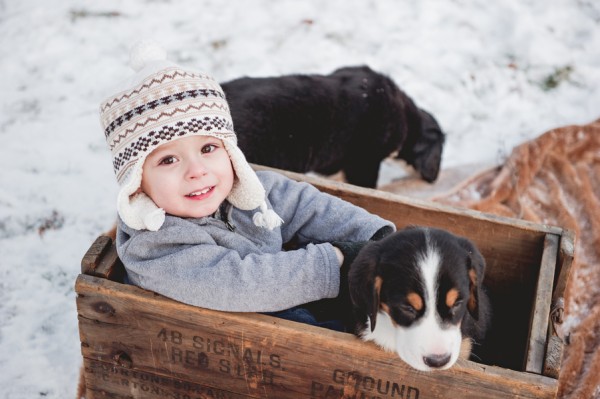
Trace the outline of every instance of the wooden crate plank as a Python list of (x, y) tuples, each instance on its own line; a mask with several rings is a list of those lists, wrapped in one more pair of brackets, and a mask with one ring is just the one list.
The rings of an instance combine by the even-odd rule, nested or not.
[(101, 235), (102, 236), (97, 237), (94, 243), (90, 247), (82, 259), (81, 266), (81, 273), (86, 274), (92, 275), (94, 274), (98, 264), (112, 245), (112, 241), (109, 237)]
[(560, 248), (558, 258), (559, 267), (553, 295), (553, 299), (556, 301), (560, 298), (564, 298), (565, 289), (571, 273), (574, 256), (575, 246), (575, 236), (573, 231), (564, 230), (560, 240)]
[(225, 390), (162, 375), (153, 374), (116, 365), (84, 358), (84, 367), (86, 378), (86, 399), (106, 398), (108, 397), (118, 399), (145, 398), (198, 399), (241, 399), (250, 398), (246, 395), (241, 395)]
[(460, 208), (404, 196), (397, 194), (348, 184), (320, 177), (291, 172), (257, 165), (252, 166), (257, 170), (272, 170), (282, 174), (294, 180), (307, 182), (322, 190), (351, 202), (364, 202), (367, 209), (374, 207), (369, 200), (374, 199), (381, 211), (386, 214), (396, 212), (395, 204), (402, 204), (402, 210), (407, 207), (437, 214), (455, 214), (460, 217), (466, 217), (487, 224), (491, 223), (510, 226), (515, 229), (519, 229), (544, 234), (549, 233), (560, 234), (563, 230), (559, 227), (525, 221), (520, 219), (504, 217), (472, 210), (467, 208)]
[(570, 276), (574, 255), (574, 245), (575, 237), (573, 232), (566, 229), (560, 239), (560, 246), (554, 291), (552, 298), (552, 306), (550, 314), (550, 320), (548, 328), (548, 336), (543, 371), (543, 375), (558, 379), (560, 371), (564, 350), (564, 338), (562, 335), (562, 331), (558, 331), (563, 322), (564, 308), (564, 297), (567, 282)]
[(540, 270), (536, 288), (535, 302), (533, 308), (531, 326), (530, 324), (525, 371), (541, 374), (545, 357), (549, 319), (552, 297), (556, 263), (558, 257), (560, 236), (553, 234), (547, 234), (544, 243), (544, 247)]
[(97, 276), (108, 279), (114, 281), (122, 281), (125, 274), (125, 271), (121, 261), (118, 256), (117, 250), (115, 245), (112, 245), (98, 265), (95, 272)]
[(82, 260), (81, 269), (83, 274), (91, 275), (108, 279), (115, 281), (122, 281), (125, 272), (117, 253), (116, 248), (111, 238), (102, 234), (95, 241), (85, 254)]
[(81, 274), (76, 283), (77, 299), (83, 354), (86, 359), (131, 369), (139, 373), (182, 380), (202, 386), (223, 389), (239, 395), (254, 397), (295, 398), (366, 397), (441, 398), (450, 397), (473, 398), (552, 398), (556, 395), (557, 381), (546, 377), (463, 361), (448, 371), (424, 373), (410, 369), (393, 354), (383, 352), (372, 344), (362, 342), (353, 336), (261, 315), (219, 312), (188, 306), (141, 289)]
[(542, 373), (545, 376), (557, 379), (559, 378), (560, 370), (564, 348), (564, 343), (560, 337), (559, 337), (550, 330), (548, 333), (548, 338), (547, 342), (543, 368)]

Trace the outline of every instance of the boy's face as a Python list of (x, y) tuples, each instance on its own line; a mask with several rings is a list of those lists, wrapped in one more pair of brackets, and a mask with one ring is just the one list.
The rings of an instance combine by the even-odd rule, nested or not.
[(235, 176), (230, 159), (222, 141), (216, 138), (207, 136), (191, 136), (172, 141), (164, 144), (155, 149), (146, 159), (143, 168), (141, 190), (153, 200), (158, 207), (162, 208), (169, 214), (181, 217), (201, 217), (213, 214), (229, 194), (232, 188)]

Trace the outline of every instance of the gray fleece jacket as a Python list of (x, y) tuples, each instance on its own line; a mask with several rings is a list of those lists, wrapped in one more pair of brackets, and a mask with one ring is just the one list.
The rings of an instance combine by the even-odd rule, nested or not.
[[(117, 249), (131, 283), (184, 303), (211, 309), (227, 311), (266, 312), (282, 310), (320, 299), (336, 297), (339, 291), (340, 265), (330, 241), (366, 241), (383, 226), (394, 226), (389, 222), (347, 202), (319, 191), (311, 185), (294, 181), (274, 172), (264, 171), (257, 173), (267, 193), (267, 202), (284, 221), (283, 225), (271, 231), (254, 225), (252, 219), (254, 211), (242, 211), (226, 203), (216, 215), (199, 218), (183, 218), (167, 215), (164, 224), (157, 232), (135, 230), (118, 221)], [(293, 239), (300, 245), (299, 249), (284, 251), (281, 246)]]

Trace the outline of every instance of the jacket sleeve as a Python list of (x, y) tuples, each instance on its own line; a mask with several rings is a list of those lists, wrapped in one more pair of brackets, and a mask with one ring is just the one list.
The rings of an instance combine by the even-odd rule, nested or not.
[(295, 238), (301, 246), (307, 243), (341, 241), (368, 241), (382, 226), (389, 226), (395, 231), (395, 226), (390, 222), (361, 208), (341, 199), (320, 191), (308, 183), (294, 181), (282, 175), (272, 172), (259, 172), (268, 193), (268, 199), (275, 210), (283, 219), (285, 223), (281, 226), (284, 243)]
[(163, 230), (159, 235), (148, 232), (140, 233), (118, 246), (120, 256), (125, 266), (131, 283), (184, 303), (201, 307), (224, 311), (257, 312), (277, 311), (320, 299), (336, 297), (339, 290), (339, 264), (331, 244), (309, 245), (301, 249), (286, 252), (249, 254), (242, 258), (238, 252), (215, 244), (208, 235), (199, 239), (196, 231), (194, 244), (168, 241), (174, 236)]

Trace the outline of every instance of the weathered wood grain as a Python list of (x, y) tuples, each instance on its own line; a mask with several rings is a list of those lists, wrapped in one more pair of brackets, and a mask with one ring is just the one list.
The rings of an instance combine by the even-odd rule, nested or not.
[(526, 350), (527, 354), (525, 367), (525, 371), (541, 374), (543, 370), (547, 340), (547, 332), (552, 299), (553, 285), (559, 245), (559, 236), (552, 234), (548, 234), (545, 240), (541, 266), (536, 287), (535, 301), (533, 305), (532, 319), (530, 324), (528, 345)]
[[(424, 373), (408, 368), (395, 354), (383, 352), (373, 344), (363, 342), (353, 336), (256, 314), (225, 313), (187, 306), (139, 288), (120, 284), (96, 277), (81, 275), (76, 283), (77, 299), (83, 356), (89, 361), (101, 362), (97, 367), (109, 370), (92, 377), (94, 387), (103, 378), (101, 389), (109, 393), (113, 384), (122, 391), (124, 383), (109, 378), (113, 366), (119, 375), (124, 368), (142, 381), (146, 378), (171, 378), (213, 389), (250, 397), (295, 398), (365, 397), (434, 398), (460, 397), (465, 398), (553, 398), (556, 391), (556, 379), (463, 361), (448, 371)], [(173, 384), (156, 382), (168, 387), (175, 392)], [(179, 389), (180, 396), (187, 393)]]

